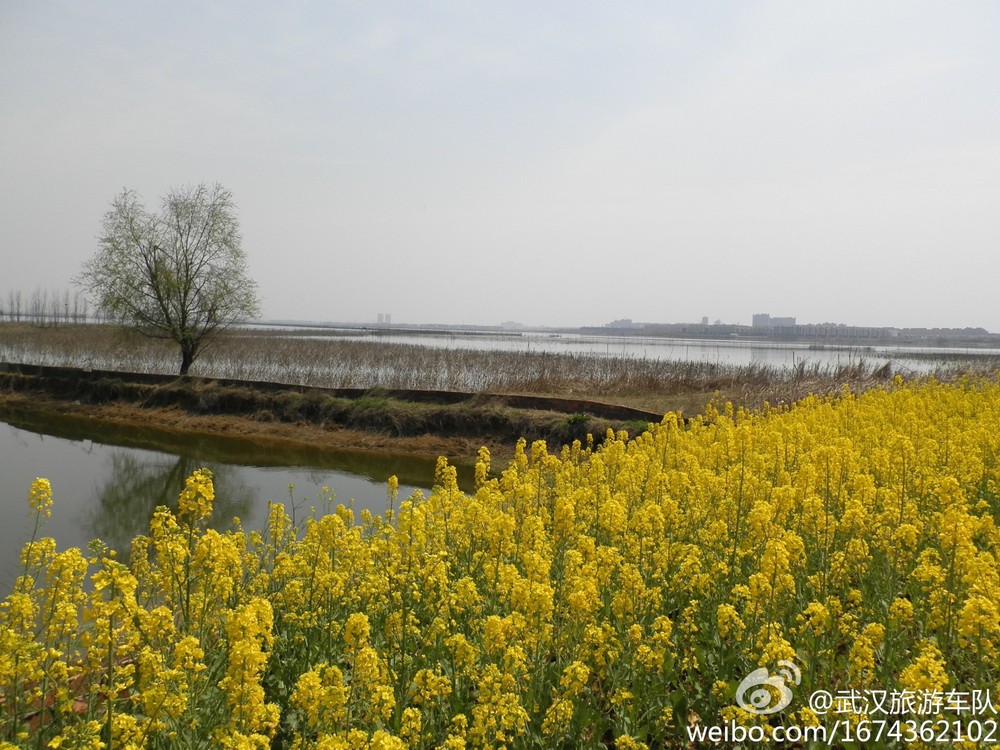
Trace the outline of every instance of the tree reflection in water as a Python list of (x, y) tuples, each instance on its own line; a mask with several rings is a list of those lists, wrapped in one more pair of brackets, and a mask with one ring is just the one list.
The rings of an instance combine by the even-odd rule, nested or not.
[(232, 527), (233, 517), (246, 517), (256, 500), (256, 492), (241, 481), (234, 467), (219, 464), (199, 462), (184, 456), (171, 457), (167, 460), (156, 460), (125, 450), (116, 450), (110, 455), (111, 463), (107, 482), (95, 494), (97, 501), (87, 523), (91, 538), (99, 538), (121, 554), (127, 555), (134, 536), (148, 534), (149, 523), (157, 506), (165, 505), (176, 513), (179, 494), (183, 488), (186, 477), (203, 466), (213, 472), (216, 496), (210, 526), (220, 530)]

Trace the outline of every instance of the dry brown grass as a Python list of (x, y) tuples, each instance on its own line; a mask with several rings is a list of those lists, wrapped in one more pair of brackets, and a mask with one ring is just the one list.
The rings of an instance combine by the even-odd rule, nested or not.
[[(283, 332), (236, 331), (214, 343), (191, 368), (196, 375), (330, 387), (451, 390), (490, 393), (534, 394), (604, 400), (658, 412), (681, 410), (688, 414), (700, 411), (712, 397), (756, 409), (766, 401), (773, 404), (791, 403), (811, 393), (831, 393), (848, 386), (858, 392), (886, 382), (894, 373), (862, 362), (837, 367), (805, 362), (792, 369), (758, 364), (735, 365), (701, 362), (678, 362), (623, 356), (470, 350), (364, 340), (343, 336), (293, 336)], [(66, 326), (42, 329), (24, 325), (0, 324), (0, 361), (169, 374), (177, 371), (179, 356), (173, 344), (127, 335), (107, 326)], [(947, 380), (971, 370), (990, 374), (997, 369), (996, 359), (983, 358), (940, 369), (933, 376)]]

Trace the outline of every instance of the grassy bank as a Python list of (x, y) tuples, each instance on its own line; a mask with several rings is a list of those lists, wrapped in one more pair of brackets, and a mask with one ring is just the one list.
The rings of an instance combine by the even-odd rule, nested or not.
[[(322, 389), (313, 387), (283, 387), (274, 383), (136, 374), (52, 367), (10, 366), (0, 372), (0, 409), (24, 408), (40, 398), (49, 400), (41, 409), (60, 403), (81, 407), (97, 407), (126, 421), (131, 413), (136, 418), (179, 411), (194, 418), (240, 420), (257, 424), (266, 432), (270, 426), (289, 425), (313, 428), (320, 437), (345, 430), (380, 434), (393, 438), (405, 439), (431, 435), (468, 440), (465, 451), (471, 456), (481, 443), (501, 448), (523, 438), (563, 444), (625, 429), (633, 433), (644, 431), (649, 421), (658, 421), (660, 415), (584, 402), (522, 397), (518, 399), (451, 392)], [(624, 418), (600, 418), (602, 412), (623, 412)], [(567, 412), (564, 406), (587, 410)]]

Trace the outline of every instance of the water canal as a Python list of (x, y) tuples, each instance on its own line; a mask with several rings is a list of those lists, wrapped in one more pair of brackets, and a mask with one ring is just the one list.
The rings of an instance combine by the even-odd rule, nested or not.
[[(266, 520), (269, 499), (285, 503), (301, 519), (312, 506), (321, 507), (324, 487), (332, 489), (336, 503), (352, 503), (357, 513), (364, 508), (380, 514), (386, 508), (388, 477), (398, 476), (400, 498), (433, 485), (435, 462), (431, 459), (383, 452), (333, 451), (320, 446), (153, 429), (146, 425), (109, 425), (78, 417), (0, 412), (0, 599), (18, 574), (20, 549), (32, 536), (34, 521), (27, 502), (29, 488), (36, 476), (50, 479), (54, 493), (54, 508), (39, 535), (54, 537), (60, 549), (75, 546), (83, 548), (96, 537), (123, 553), (128, 551), (132, 537), (147, 532), (149, 520), (158, 504), (174, 507), (186, 476), (199, 467), (208, 467), (215, 477), (216, 503), (212, 523), (218, 529), (232, 528), (233, 518), (239, 516), (245, 529), (261, 528)], [(467, 487), (470, 472), (459, 468), (460, 483)]]

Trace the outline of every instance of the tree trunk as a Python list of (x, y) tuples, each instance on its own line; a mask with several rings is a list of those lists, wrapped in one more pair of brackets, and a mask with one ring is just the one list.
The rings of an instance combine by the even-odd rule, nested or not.
[(182, 357), (180, 369), (180, 375), (183, 376), (187, 375), (190, 367), (194, 360), (195, 353), (193, 349), (182, 345)]

